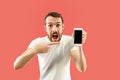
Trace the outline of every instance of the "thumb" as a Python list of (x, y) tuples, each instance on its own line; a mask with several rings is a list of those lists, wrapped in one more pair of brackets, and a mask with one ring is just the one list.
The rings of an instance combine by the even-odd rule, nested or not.
[(72, 33), (72, 38), (74, 38), (74, 33)]

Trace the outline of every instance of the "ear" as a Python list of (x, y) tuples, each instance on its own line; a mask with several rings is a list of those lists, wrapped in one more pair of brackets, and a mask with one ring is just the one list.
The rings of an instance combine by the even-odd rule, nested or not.
[(47, 31), (46, 24), (45, 26), (44, 24), (44, 28), (47, 33)]
[(44, 23), (44, 27), (46, 30), (46, 25)]
[(62, 26), (62, 29), (64, 29), (64, 23)]

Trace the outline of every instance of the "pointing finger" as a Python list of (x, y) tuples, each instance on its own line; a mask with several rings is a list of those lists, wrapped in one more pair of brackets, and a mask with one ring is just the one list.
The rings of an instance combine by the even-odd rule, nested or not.
[(47, 44), (51, 45), (56, 45), (61, 43), (59, 42), (51, 42)]

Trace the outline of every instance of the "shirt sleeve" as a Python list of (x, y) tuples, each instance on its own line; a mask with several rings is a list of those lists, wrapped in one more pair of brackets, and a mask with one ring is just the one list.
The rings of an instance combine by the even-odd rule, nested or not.
[(74, 38), (71, 38), (69, 42), (70, 50), (72, 51), (77, 49), (77, 46), (74, 45)]
[(31, 42), (28, 46), (28, 48), (33, 48), (33, 46), (39, 42), (40, 42), (40, 38), (36, 38), (38, 39), (35, 39), (32, 41)]
[(77, 46), (74, 45), (74, 38), (70, 38), (70, 40), (68, 42), (69, 48), (71, 51), (76, 50)]

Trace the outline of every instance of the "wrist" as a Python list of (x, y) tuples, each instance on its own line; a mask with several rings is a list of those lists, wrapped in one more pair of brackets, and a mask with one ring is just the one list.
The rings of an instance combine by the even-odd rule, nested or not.
[(80, 46), (78, 46), (80, 51), (82, 50), (82, 45)]

